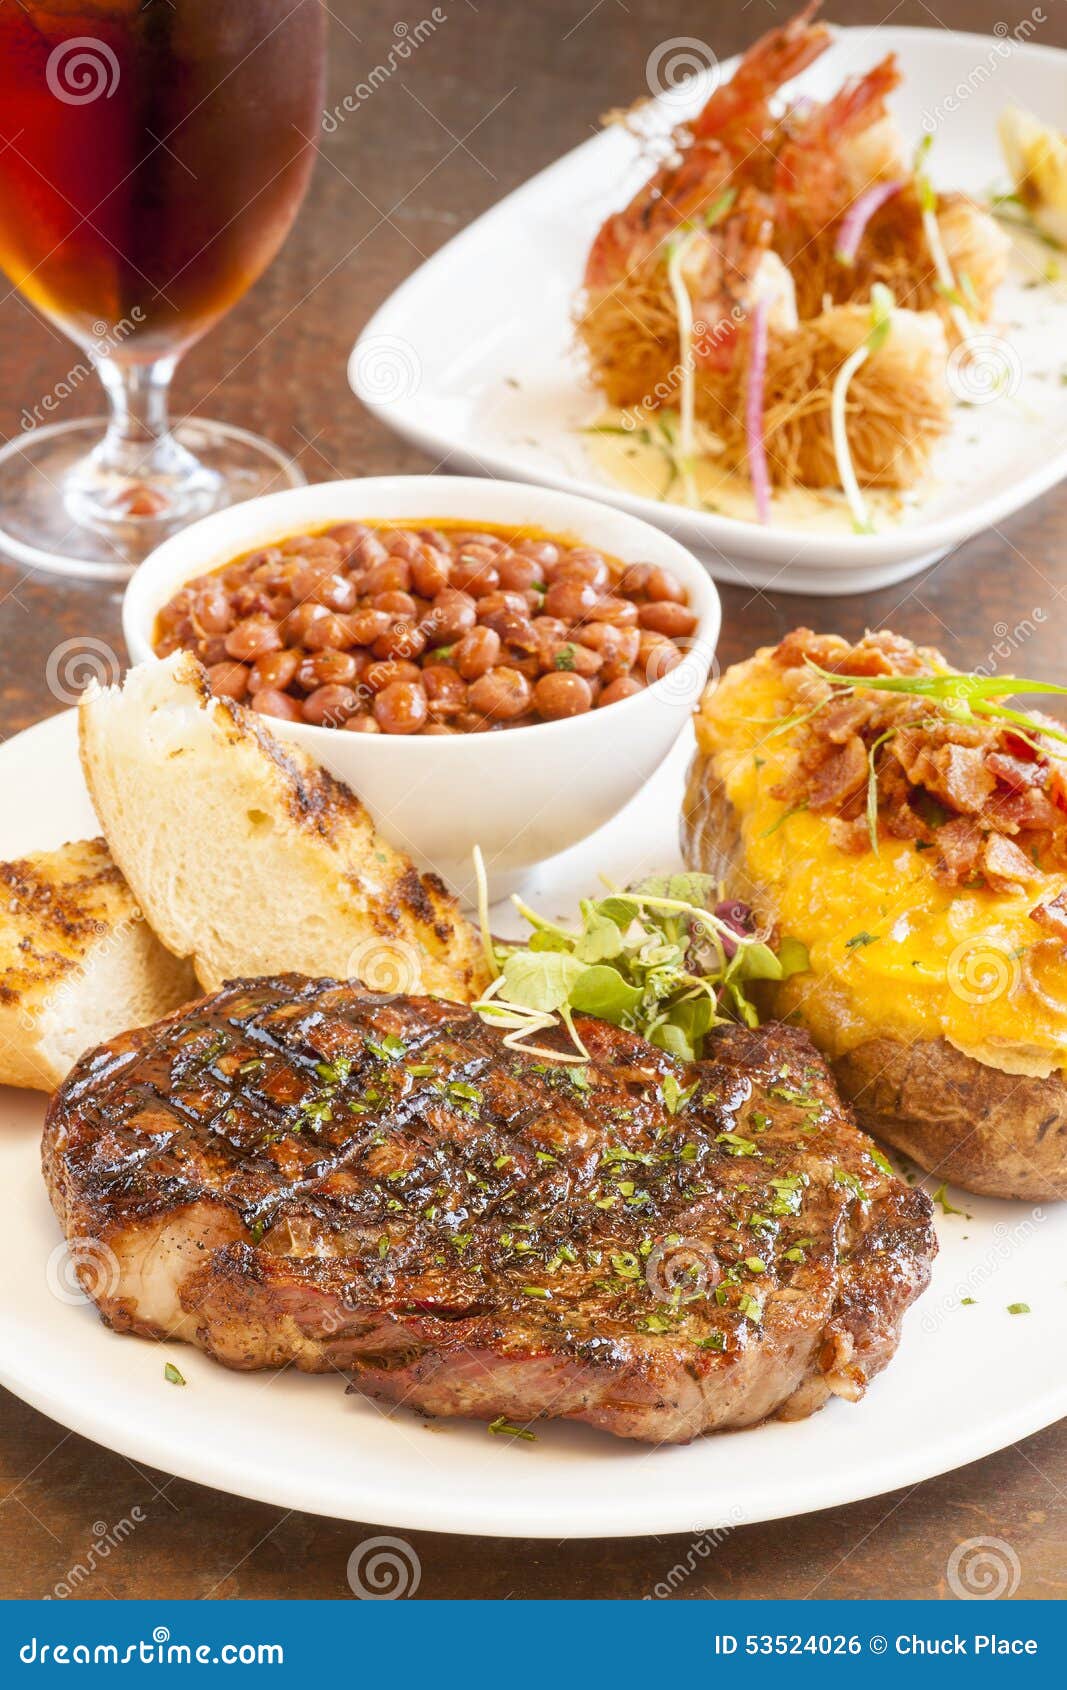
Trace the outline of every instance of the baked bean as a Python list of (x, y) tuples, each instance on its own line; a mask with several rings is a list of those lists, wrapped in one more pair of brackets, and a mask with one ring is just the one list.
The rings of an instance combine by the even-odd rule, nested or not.
[(552, 577), (553, 582), (572, 581), (584, 581), (600, 592), (608, 586), (611, 580), (610, 573), (605, 562), (597, 557), (584, 557), (571, 554), (562, 558), (553, 570)]
[(544, 603), (544, 614), (561, 617), (569, 624), (588, 619), (590, 613), (599, 600), (595, 587), (581, 580), (553, 581), (547, 592)]
[(251, 707), (257, 712), (281, 719), (292, 721), (300, 720), (301, 708), (297, 700), (286, 693), (275, 689), (263, 688), (252, 697)]
[(587, 712), (592, 706), (593, 695), (588, 681), (578, 674), (561, 671), (545, 674), (538, 682), (533, 691), (533, 705), (544, 720), (559, 720)]
[(426, 637), (422, 629), (411, 622), (396, 621), (386, 633), (378, 637), (373, 643), (372, 650), (375, 656), (382, 659), (391, 658), (401, 658), (412, 659), (419, 657), (426, 648)]
[(383, 537), (391, 556), (411, 563), (417, 555), (423, 542), (420, 536), (411, 530), (401, 529), (387, 530)]
[(379, 638), (388, 633), (392, 625), (392, 620), (386, 613), (368, 609), (360, 609), (350, 615), (346, 620), (354, 644), (362, 646), (370, 646)]
[(490, 627), (477, 626), (464, 635), (456, 644), (452, 655), (452, 659), (459, 674), (465, 681), (474, 681), (499, 663), (501, 652), (501, 640), (499, 634)]
[(199, 640), (196, 645), (196, 652), (205, 667), (211, 667), (222, 662), (227, 658), (226, 639), (225, 635), (214, 635)]
[(251, 661), (270, 652), (280, 650), (283, 644), (282, 636), (276, 624), (264, 616), (254, 616), (237, 623), (226, 636), (225, 648), (228, 655), (242, 661)]
[(644, 592), (649, 601), (658, 602), (668, 601), (684, 605), (688, 602), (685, 589), (673, 573), (665, 568), (653, 565), (648, 571)]
[(347, 612), (353, 610), (357, 601), (356, 586), (346, 576), (336, 573), (326, 572), (309, 567), (299, 570), (292, 582), (292, 595), (298, 603), (308, 600), (318, 603), (335, 612)]
[(185, 648), (201, 657), (217, 695), (248, 700), (263, 714), (358, 732), (487, 732), (580, 714), (633, 696), (677, 666), (698, 620), (681, 581), (669, 570), (649, 563), (620, 564), (595, 548), (501, 530), (337, 523), (328, 532), (296, 534), (185, 583), (158, 614), (155, 649), (159, 655)]
[(232, 661), (216, 664), (207, 669), (207, 679), (211, 692), (216, 696), (240, 700), (244, 699), (248, 693), (250, 671), (245, 665)]
[(360, 578), (360, 592), (371, 599), (379, 594), (398, 592), (407, 593), (411, 585), (412, 575), (410, 563), (405, 559), (389, 555), (384, 562), (366, 570)]
[(472, 597), (479, 598), (496, 591), (500, 584), (500, 577), (495, 565), (495, 555), (486, 548), (472, 546), (463, 550), (451, 567), (450, 582), (456, 589), (469, 593)]
[(349, 554), (349, 562), (363, 569), (369, 569), (385, 562), (389, 555), (389, 550), (379, 537), (371, 531), (352, 542)]
[(597, 708), (620, 701), (644, 690), (639, 680), (630, 674), (616, 678), (606, 685), (601, 692), (597, 701)]
[(190, 607), (190, 619), (203, 635), (225, 634), (234, 625), (235, 615), (229, 599), (222, 587), (217, 585), (206, 588), (197, 594)]
[(344, 685), (327, 684), (318, 688), (305, 699), (302, 708), (302, 716), (305, 721), (314, 725), (337, 725), (360, 711), (360, 701), (355, 691)]
[(615, 582), (615, 591), (629, 598), (644, 598), (645, 588), (650, 571), (650, 566), (641, 564), (627, 566)]
[(651, 685), (669, 673), (683, 661), (683, 654), (673, 642), (663, 638), (658, 644), (649, 650), (642, 671), (647, 684)]
[(411, 584), (420, 596), (431, 600), (450, 583), (451, 560), (448, 553), (430, 544), (422, 544), (410, 563)]
[(524, 713), (530, 707), (531, 687), (528, 679), (514, 668), (502, 666), (490, 670), (473, 682), (468, 691), (468, 701), (471, 711), (493, 721), (506, 721)]
[(344, 650), (355, 643), (353, 633), (348, 618), (328, 611), (325, 616), (314, 620), (308, 628), (303, 642), (308, 650), (317, 651), (331, 648)]
[(525, 594), (537, 583), (544, 583), (543, 569), (536, 560), (514, 551), (500, 555), (496, 562), (500, 586), (504, 590), (515, 591)]
[(311, 602), (306, 602), (295, 607), (285, 619), (284, 632), (287, 643), (291, 645), (304, 645), (309, 629), (314, 622), (330, 614), (324, 606)]
[(306, 655), (297, 650), (290, 653), (297, 662), (293, 677), (297, 685), (310, 692), (323, 685), (331, 684), (350, 685), (360, 677), (360, 659), (365, 659), (367, 654), (360, 652), (358, 657), (351, 651), (326, 649), (318, 652)]
[(266, 688), (284, 691), (293, 683), (303, 655), (298, 650), (289, 649), (267, 654), (255, 661), (248, 675), (248, 690), (254, 693)]
[(638, 607), (626, 598), (610, 595), (601, 596), (588, 613), (588, 621), (606, 623), (621, 627), (637, 627), (639, 616)]
[(436, 721), (448, 720), (466, 707), (467, 699), (467, 687), (457, 672), (446, 665), (434, 664), (423, 669), (421, 673), (422, 682), (427, 698), (430, 717)]
[(561, 549), (552, 542), (524, 539), (517, 542), (513, 549), (538, 563), (543, 571), (558, 562)]
[(382, 691), (386, 686), (399, 681), (421, 682), (423, 673), (417, 665), (406, 660), (393, 659), (370, 663), (363, 678), (367, 687), (374, 693)]
[(526, 613), (513, 610), (499, 610), (482, 616), (480, 620), (488, 628), (495, 632), (503, 643), (525, 653), (537, 653), (539, 641), (531, 620)]
[(372, 595), (370, 601), (371, 608), (395, 619), (411, 620), (415, 617), (417, 610), (416, 601), (408, 592), (400, 590), (392, 590)]
[(573, 672), (589, 680), (600, 672), (604, 660), (599, 653), (573, 641), (568, 641), (561, 644), (553, 654), (550, 663), (542, 665), (547, 672)]
[(621, 627), (608, 623), (598, 622), (576, 630), (575, 639), (581, 646), (590, 648), (599, 653), (602, 659), (601, 673), (606, 682), (610, 682), (630, 672), (638, 658), (641, 637), (638, 629)]
[(665, 600), (661, 602), (649, 603), (641, 607), (638, 613), (638, 622), (642, 628), (660, 633), (672, 638), (688, 636), (696, 629), (698, 616), (685, 605)]
[(374, 716), (382, 732), (394, 734), (407, 734), (419, 732), (426, 722), (428, 713), (427, 699), (421, 685), (412, 681), (396, 681), (384, 688), (376, 697), (374, 703)]
[(452, 643), (474, 626), (477, 619), (476, 601), (466, 593), (449, 587), (435, 596), (430, 609), (421, 626), (431, 647)]

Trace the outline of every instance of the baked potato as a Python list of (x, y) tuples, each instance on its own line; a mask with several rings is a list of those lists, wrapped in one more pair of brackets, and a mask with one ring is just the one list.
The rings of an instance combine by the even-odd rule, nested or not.
[(1035, 1200), (1067, 1196), (1067, 735), (1049, 718), (1008, 708), (1010, 694), (1036, 690), (1036, 684), (958, 675), (937, 652), (882, 632), (858, 643), (799, 630), (727, 672), (703, 697), (681, 823), (687, 865), (722, 877), (727, 894), (750, 903), (765, 928), (780, 927), (808, 947), (810, 971), (768, 988), (770, 1012), (806, 1025), (867, 1129), (935, 1175), (982, 1194)]

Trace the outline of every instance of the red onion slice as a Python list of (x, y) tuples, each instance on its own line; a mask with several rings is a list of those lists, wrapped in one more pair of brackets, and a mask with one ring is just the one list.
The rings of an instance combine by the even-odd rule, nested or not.
[(763, 423), (768, 327), (768, 301), (762, 298), (756, 301), (750, 313), (751, 341), (745, 403), (745, 428), (748, 465), (759, 523), (767, 524), (770, 518), (771, 488), (767, 465)]
[(867, 190), (858, 197), (841, 220), (835, 252), (836, 258), (843, 264), (853, 264), (864, 232), (874, 214), (903, 188), (904, 182), (899, 180), (879, 183)]

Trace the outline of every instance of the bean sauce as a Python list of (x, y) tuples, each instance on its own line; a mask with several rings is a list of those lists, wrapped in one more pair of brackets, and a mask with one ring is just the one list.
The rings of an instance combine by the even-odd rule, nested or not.
[(680, 581), (657, 564), (624, 563), (587, 546), (515, 529), (473, 530), (460, 524), (399, 525), (347, 522), (261, 548), (188, 583), (165, 605), (158, 618), (154, 648), (159, 657), (186, 648), (204, 661), (211, 690), (268, 716), (350, 731), (407, 735), (494, 731), (571, 718), (631, 697), (678, 665), (699, 620)]

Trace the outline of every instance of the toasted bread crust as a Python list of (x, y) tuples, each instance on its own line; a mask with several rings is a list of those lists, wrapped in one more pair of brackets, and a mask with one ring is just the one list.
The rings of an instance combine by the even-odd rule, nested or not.
[[(191, 957), (203, 988), (214, 991), (229, 977), (288, 969), (357, 977), (374, 989), (426, 990), (458, 1002), (472, 1002), (487, 982), (479, 938), (442, 882), (435, 875), (420, 875), (408, 857), (385, 840), (359, 798), (297, 746), (273, 734), (263, 717), (231, 700), (212, 697), (201, 664), (185, 652), (131, 671), (122, 693), (113, 689), (88, 696), (79, 713), (82, 769), (112, 850), (163, 943), (177, 955)], [(144, 810), (157, 814), (163, 838), (154, 836)]]

